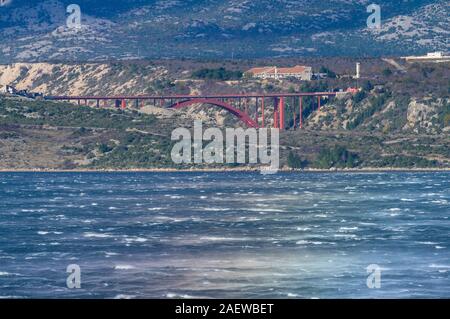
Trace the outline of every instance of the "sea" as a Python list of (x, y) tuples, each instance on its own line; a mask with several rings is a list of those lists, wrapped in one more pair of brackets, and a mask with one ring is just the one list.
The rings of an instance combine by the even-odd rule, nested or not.
[(257, 172), (166, 172), (7, 173), (0, 173), (0, 298), (308, 298), (450, 298), (450, 172), (328, 173), (283, 173), (264, 175)]

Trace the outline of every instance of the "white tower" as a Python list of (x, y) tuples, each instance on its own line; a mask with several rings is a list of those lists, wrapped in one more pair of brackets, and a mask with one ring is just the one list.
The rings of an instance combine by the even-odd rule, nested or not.
[(356, 74), (355, 79), (360, 79), (360, 62), (357, 62), (356, 65)]

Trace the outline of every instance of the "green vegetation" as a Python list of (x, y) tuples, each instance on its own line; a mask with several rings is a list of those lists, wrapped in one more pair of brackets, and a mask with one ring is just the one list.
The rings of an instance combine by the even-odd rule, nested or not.
[[(364, 122), (364, 121), (372, 116), (383, 108), (387, 101), (391, 96), (389, 93), (385, 93), (378, 96), (371, 96), (369, 99), (369, 106), (363, 109), (352, 121), (348, 123), (347, 128), (350, 129), (354, 129)], [(354, 96), (355, 103), (362, 100), (362, 97), (357, 97), (359, 93), (366, 93), (360, 92)]]
[(327, 68), (323, 66), (321, 66), (319, 70), (319, 73), (324, 73), (326, 74), (328, 78), (336, 78), (336, 73), (328, 68)]
[(18, 133), (14, 132), (0, 132), (0, 140), (13, 139), (19, 138), (21, 136)]
[[(294, 121), (299, 124), (299, 98), (285, 98), (286, 131), (280, 134), (280, 165), (298, 169), (315, 167), (324, 169), (350, 167), (450, 167), (450, 145), (449, 132), (445, 127), (450, 125), (449, 83), (450, 65), (405, 64), (406, 72), (383, 70), (387, 65), (375, 59), (368, 59), (364, 64), (364, 79), (359, 81), (361, 92), (354, 95), (346, 94), (321, 100), (322, 111), (317, 113), (317, 97), (303, 97), (303, 130), (293, 130)], [(3, 167), (24, 166), (70, 168), (133, 168), (178, 167), (170, 159), (171, 142), (170, 133), (174, 127), (191, 127), (193, 118), (189, 111), (165, 112), (163, 116), (146, 115), (134, 109), (121, 110), (113, 107), (113, 100), (108, 104), (111, 108), (97, 108), (47, 101), (0, 98), (0, 153), (5, 154)], [(320, 69), (329, 78), (309, 81), (286, 79), (282, 81), (249, 79), (227, 83), (219, 81), (242, 78), (242, 73), (236, 70), (249, 68), (254, 64), (247, 61), (194, 61), (122, 62), (112, 65), (102, 80), (88, 79), (85, 94), (112, 94), (123, 87), (132, 94), (183, 94), (211, 92), (238, 93), (338, 91), (355, 86), (355, 80), (347, 76), (334, 78), (336, 74), (353, 74), (355, 61), (343, 59), (340, 63), (332, 63), (325, 59), (312, 64), (328, 66)], [(50, 92), (64, 92), (68, 90), (68, 79), (78, 80), (83, 72), (90, 73), (93, 67), (80, 65), (76, 70), (68, 72), (56, 65), (52, 74), (32, 81), (47, 84)], [(228, 127), (242, 126), (233, 115), (214, 107), (196, 106), (190, 111), (197, 112), (201, 110), (209, 125), (215, 121)], [(270, 125), (273, 112), (273, 99), (266, 99), (265, 123)], [(266, 65), (294, 65), (290, 60), (267, 60)], [(255, 117), (253, 100), (250, 106), (250, 117)], [(235, 167), (241, 164), (226, 164), (215, 167)], [(196, 78), (216, 81), (192, 81), (190, 75)], [(46, 159), (35, 160), (36, 152)], [(199, 70), (189, 75), (185, 70)], [(207, 165), (194, 167), (213, 167)]]
[(450, 126), (450, 103), (447, 101), (446, 101), (439, 115), (439, 118), (441, 122), (444, 127), (449, 126)]
[(192, 75), (193, 78), (200, 79), (218, 80), (222, 81), (235, 80), (241, 79), (243, 75), (242, 71), (234, 71), (226, 70), (225, 68), (221, 67), (222, 68), (212, 69), (204, 68), (193, 72)]
[(355, 104), (359, 103), (365, 99), (367, 95), (364, 91), (361, 91), (357, 93), (353, 96), (353, 100)]
[(366, 80), (361, 83), (361, 87), (363, 91), (370, 92), (374, 87), (370, 81)]
[(148, 115), (140, 113), (136, 111), (125, 111), (117, 109), (100, 109), (84, 106), (77, 106), (67, 103), (61, 103), (42, 101), (20, 101), (16, 100), (0, 99), (0, 124), (19, 124), (44, 125), (70, 127), (112, 128), (116, 129), (135, 128), (150, 126), (155, 123), (156, 119), (153, 115)]
[(101, 143), (98, 148), (101, 153), (107, 153), (111, 151), (112, 151), (113, 147), (111, 147), (107, 144), (105, 143)]
[(354, 168), (357, 164), (357, 155), (350, 152), (342, 146), (336, 146), (329, 149), (323, 149), (319, 154), (315, 163), (315, 166), (322, 169), (328, 169), (333, 167), (338, 168)]
[(119, 145), (114, 148), (107, 146), (108, 154), (95, 160), (88, 166), (94, 168), (108, 168), (112, 167), (117, 168), (144, 168), (165, 167), (169, 167), (174, 165), (170, 157), (170, 152), (172, 147), (172, 143), (169, 136), (148, 135), (137, 132), (126, 132), (125, 134), (121, 134)]
[(289, 167), (296, 169), (301, 169), (305, 168), (308, 164), (306, 160), (302, 160), (299, 156), (291, 151), (288, 156), (287, 161)]
[(389, 68), (387, 68), (382, 71), (383, 76), (388, 77), (392, 75), (393, 73), (391, 69)]
[(421, 157), (413, 156), (409, 156), (396, 155), (384, 157), (379, 161), (377, 166), (384, 167), (405, 168), (419, 168), (436, 167), (439, 163), (435, 160), (429, 160), (425, 158)]

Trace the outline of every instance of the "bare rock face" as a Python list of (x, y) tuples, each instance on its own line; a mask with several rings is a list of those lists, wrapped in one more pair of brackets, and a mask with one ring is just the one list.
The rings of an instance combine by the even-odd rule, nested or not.
[(141, 67), (141, 73), (136, 74), (137, 71), (122, 65), (114, 66), (113, 64), (99, 63), (72, 64), (68, 63), (16, 63), (11, 65), (0, 65), (0, 89), (2, 89), (7, 85), (11, 85), (20, 90), (24, 89), (43, 93), (47, 95), (97, 95), (144, 94), (149, 85), (154, 81), (164, 79), (167, 71), (164, 67), (158, 66), (146, 65)]
[(417, 100), (413, 100), (408, 104), (407, 117), (407, 122), (403, 129), (404, 130), (412, 130), (417, 133), (420, 131), (430, 133), (436, 133), (436, 127), (433, 123), (433, 119), (437, 119), (437, 110), (436, 105), (430, 101), (427, 104), (418, 102)]

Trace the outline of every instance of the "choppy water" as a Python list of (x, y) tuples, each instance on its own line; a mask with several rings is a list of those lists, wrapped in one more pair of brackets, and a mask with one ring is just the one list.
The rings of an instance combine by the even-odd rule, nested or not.
[[(0, 297), (67, 298), (173, 297), (328, 298), (379, 298), (450, 297), (450, 173), (296, 174), (285, 173), (269, 176), (250, 173), (0, 173)], [(81, 268), (81, 289), (67, 289), (66, 284), (66, 266), (77, 263)], [(366, 267), (374, 263), (381, 267), (381, 289), (368, 289)]]

